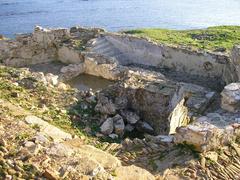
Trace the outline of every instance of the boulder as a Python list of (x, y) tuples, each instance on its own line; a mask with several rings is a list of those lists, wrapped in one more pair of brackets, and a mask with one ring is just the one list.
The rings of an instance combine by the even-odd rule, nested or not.
[(124, 130), (125, 126), (123, 119), (118, 113), (117, 115), (112, 118), (113, 120), (115, 133), (118, 135), (120, 135), (120, 136), (124, 134)]
[(225, 110), (229, 111), (230, 112), (240, 112), (240, 83), (232, 83), (224, 87), (224, 89), (221, 94), (222, 97), (221, 102), (221, 107)]
[(154, 129), (146, 122), (142, 121), (138, 121), (136, 125), (136, 129), (141, 132), (152, 134), (154, 134)]
[(129, 124), (127, 124), (125, 128), (125, 131), (130, 132), (132, 132), (135, 128), (133, 125)]
[(100, 94), (98, 97), (98, 102), (96, 106), (95, 107), (95, 111), (102, 113), (100, 114), (104, 114), (111, 115), (116, 114), (116, 108), (114, 103), (113, 105), (113, 101), (112, 103), (111, 99), (107, 98), (107, 97)]
[(85, 55), (85, 62), (84, 60), (85, 66), (86, 68), (85, 73), (88, 74), (105, 78), (105, 79), (114, 80), (119, 80), (124, 77), (124, 75), (126, 72), (126, 68), (118, 64), (116, 60), (112, 59), (108, 59), (102, 56), (98, 55), (90, 54), (92, 55), (87, 54), (89, 55)]
[(85, 67), (83, 63), (78, 63), (80, 64), (71, 64), (62, 68), (61, 68), (60, 72), (62, 73), (61, 76), (63, 79), (64, 80), (69, 80), (75, 77), (76, 77), (81, 74), (84, 73), (85, 69)]
[(108, 118), (101, 126), (100, 128), (102, 133), (106, 135), (109, 135), (113, 132), (114, 128), (113, 119), (112, 118)]
[(135, 113), (130, 111), (126, 111), (125, 113), (127, 122), (130, 124), (136, 124), (140, 119), (140, 117)]

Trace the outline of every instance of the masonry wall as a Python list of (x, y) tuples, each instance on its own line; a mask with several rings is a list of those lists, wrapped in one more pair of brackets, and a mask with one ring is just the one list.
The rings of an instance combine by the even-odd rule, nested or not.
[(212, 78), (221, 79), (225, 82), (228, 83), (236, 80), (235, 77), (229, 76), (231, 72), (229, 65), (230, 63), (230, 59), (227, 55), (193, 51), (177, 47), (172, 47), (164, 45), (158, 45), (154, 43), (150, 42), (145, 39), (141, 39), (139, 38), (126, 36), (116, 35), (107, 35), (106, 39), (122, 52), (124, 52), (128, 60), (124, 59), (124, 60), (119, 59), (120, 63), (126, 65), (131, 64), (135, 64), (151, 66), (159, 68), (167, 68), (186, 73), (190, 75), (197, 75), (201, 77), (208, 78)]

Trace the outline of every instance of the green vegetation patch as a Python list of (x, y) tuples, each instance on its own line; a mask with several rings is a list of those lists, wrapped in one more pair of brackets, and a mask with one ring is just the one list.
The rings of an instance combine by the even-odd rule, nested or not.
[(212, 51), (229, 52), (235, 44), (240, 44), (240, 26), (217, 26), (215, 27), (210, 27), (206, 29), (190, 30), (178, 30), (156, 29), (141, 29), (125, 31), (124, 33), (129, 34), (135, 35), (139, 37), (144, 37), (149, 38), (154, 41), (160, 43), (176, 46), (185, 46), (194, 50), (207, 50)]

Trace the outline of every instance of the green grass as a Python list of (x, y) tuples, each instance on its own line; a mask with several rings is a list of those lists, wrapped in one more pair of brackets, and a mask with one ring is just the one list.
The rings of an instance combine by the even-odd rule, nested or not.
[(125, 31), (124, 33), (128, 34), (132, 34), (141, 37), (146, 37), (156, 42), (176, 46), (185, 46), (195, 50), (199, 50), (220, 51), (224, 51), (229, 52), (235, 44), (240, 44), (240, 26), (218, 26), (214, 27), (210, 27), (206, 29), (192, 30), (178, 30), (156, 29), (141, 29)]

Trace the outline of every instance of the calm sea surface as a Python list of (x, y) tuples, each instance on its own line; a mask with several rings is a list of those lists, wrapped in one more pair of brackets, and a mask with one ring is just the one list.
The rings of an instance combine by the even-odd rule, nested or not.
[(187, 29), (200, 28), (217, 25), (240, 25), (240, 0), (0, 0), (0, 33), (11, 38), (16, 33), (31, 32), (35, 25), (39, 25), (51, 27), (70, 27), (75, 25), (90, 26), (96, 26), (105, 28), (111, 31), (116, 31), (126, 29), (131, 29), (145, 27), (157, 27), (177, 29)]

